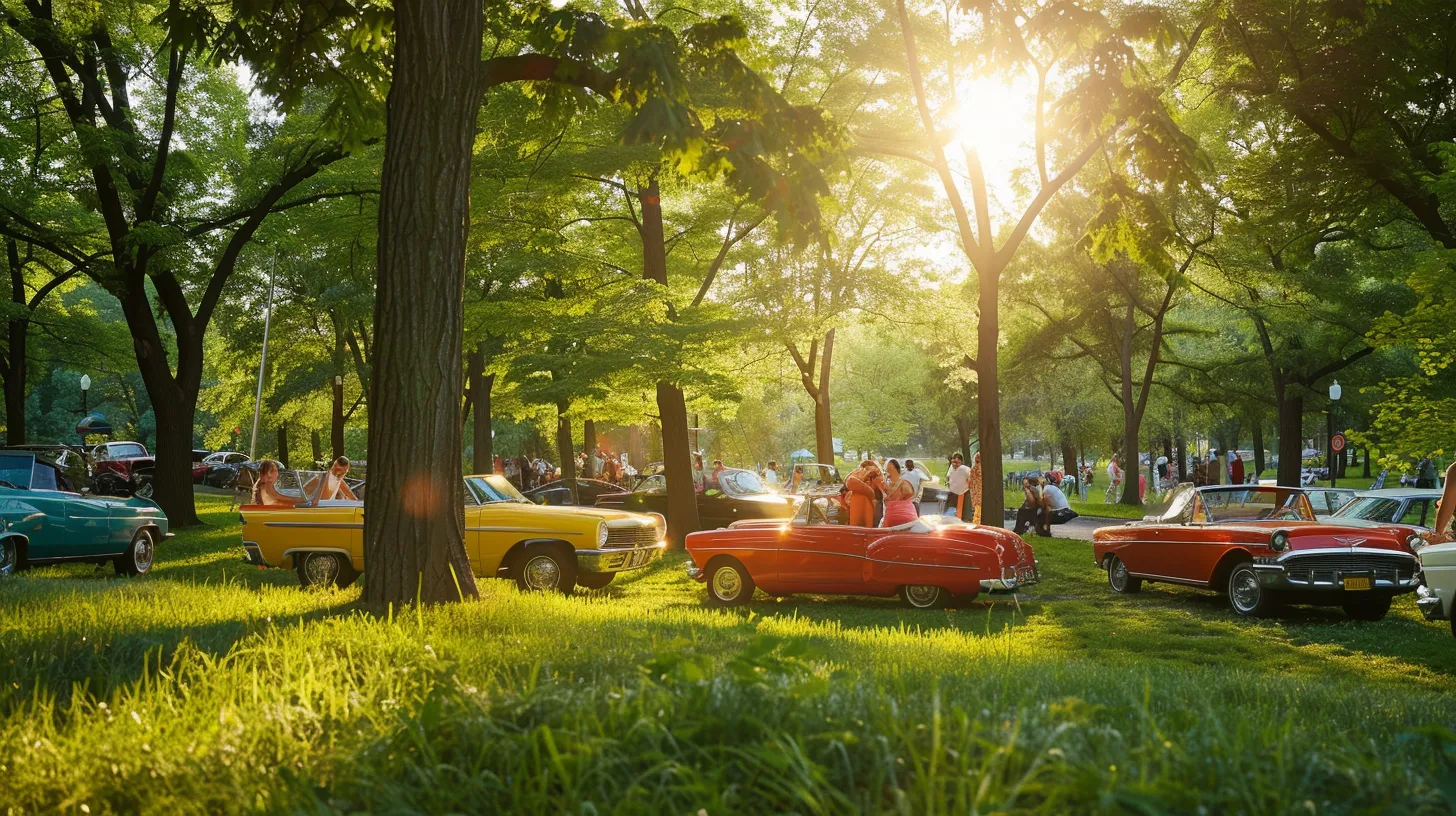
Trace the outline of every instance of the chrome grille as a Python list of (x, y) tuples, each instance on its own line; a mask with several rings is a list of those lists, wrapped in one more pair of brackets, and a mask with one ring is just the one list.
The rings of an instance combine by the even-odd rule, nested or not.
[(630, 548), (646, 546), (651, 546), (657, 542), (656, 526), (651, 524), (627, 527), (609, 527), (605, 548)]
[(1378, 581), (1410, 580), (1414, 574), (1417, 562), (1412, 558), (1398, 555), (1384, 556), (1350, 553), (1332, 553), (1303, 556), (1293, 556), (1282, 562), (1291, 581), (1334, 584), (1339, 575), (1370, 574)]

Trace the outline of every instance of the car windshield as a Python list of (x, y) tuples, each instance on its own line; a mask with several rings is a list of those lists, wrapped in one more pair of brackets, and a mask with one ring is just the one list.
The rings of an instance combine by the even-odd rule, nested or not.
[(1168, 495), (1168, 499), (1163, 505), (1144, 517), (1144, 521), (1154, 521), (1162, 523), (1177, 523), (1188, 510), (1197, 492), (1195, 487), (1190, 483), (1183, 483), (1178, 486)]
[(1401, 502), (1395, 498), (1369, 496), (1356, 498), (1343, 507), (1334, 515), (1340, 518), (1351, 518), (1381, 522), (1394, 522), (1400, 512)]
[(834, 467), (822, 464), (796, 465), (793, 478), (797, 480), (797, 489), (802, 490), (831, 485), (842, 484), (842, 480)]
[(1201, 509), (1207, 521), (1217, 523), (1277, 520), (1290, 521), (1298, 520), (1313, 521), (1314, 515), (1304, 494), (1294, 490), (1280, 490), (1276, 488), (1231, 488), (1200, 491)]
[(30, 488), (34, 463), (34, 458), (31, 454), (0, 454), (0, 480), (19, 488)]
[(1347, 503), (1351, 499), (1353, 494), (1348, 492), (1331, 490), (1307, 490), (1307, 496), (1314, 510), (1317, 515), (1328, 515), (1332, 514)]
[(758, 494), (770, 492), (755, 473), (745, 470), (726, 470), (719, 475), (719, 483), (724, 492), (733, 495), (745, 495)]
[(658, 493), (666, 491), (666, 482), (665, 475), (657, 474), (648, 477), (642, 480), (636, 488), (636, 492), (647, 493)]
[(524, 503), (529, 504), (533, 503), (519, 492), (504, 476), (493, 474), (484, 476), (471, 476), (466, 479), (466, 483), (481, 504), (486, 504), (507, 502)]
[(802, 503), (796, 513), (795, 518), (798, 523), (813, 525), (823, 525), (848, 524), (847, 516), (841, 515), (839, 503), (823, 497), (818, 497)]
[(104, 450), (106, 458), (113, 459), (144, 457), (148, 454), (142, 445), (134, 443), (120, 443), (107, 446)]

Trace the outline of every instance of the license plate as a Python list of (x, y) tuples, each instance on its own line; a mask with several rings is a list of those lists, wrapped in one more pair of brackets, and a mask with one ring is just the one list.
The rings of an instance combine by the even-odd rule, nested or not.
[(1366, 576), (1352, 576), (1344, 578), (1344, 590), (1360, 590), (1367, 591), (1372, 589), (1371, 577)]

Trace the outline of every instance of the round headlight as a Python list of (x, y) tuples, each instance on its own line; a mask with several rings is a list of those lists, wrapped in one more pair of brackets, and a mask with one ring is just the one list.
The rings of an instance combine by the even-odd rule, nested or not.
[(1406, 541), (1407, 547), (1413, 551), (1419, 549), (1425, 545), (1426, 541), (1420, 534), (1412, 534)]
[(605, 546), (608, 540), (608, 527), (604, 524), (599, 525), (598, 540), (598, 547), (602, 547)]
[(1289, 542), (1289, 537), (1287, 532), (1281, 530), (1276, 532), (1271, 536), (1270, 545), (1270, 549), (1276, 552), (1282, 552), (1287, 549)]
[(648, 514), (653, 520), (657, 538), (660, 540), (665, 538), (666, 530), (666, 520), (664, 515), (655, 512)]

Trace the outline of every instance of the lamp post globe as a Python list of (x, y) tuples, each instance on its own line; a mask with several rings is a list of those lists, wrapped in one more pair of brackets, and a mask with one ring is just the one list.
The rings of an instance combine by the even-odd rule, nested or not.
[(1333, 380), (1329, 388), (1328, 393), (1330, 401), (1330, 406), (1327, 415), (1327, 438), (1328, 442), (1327, 469), (1331, 487), (1337, 486), (1337, 476), (1338, 468), (1336, 460), (1336, 452), (1334, 448), (1334, 413), (1335, 407), (1342, 394), (1342, 390), (1337, 380)]

